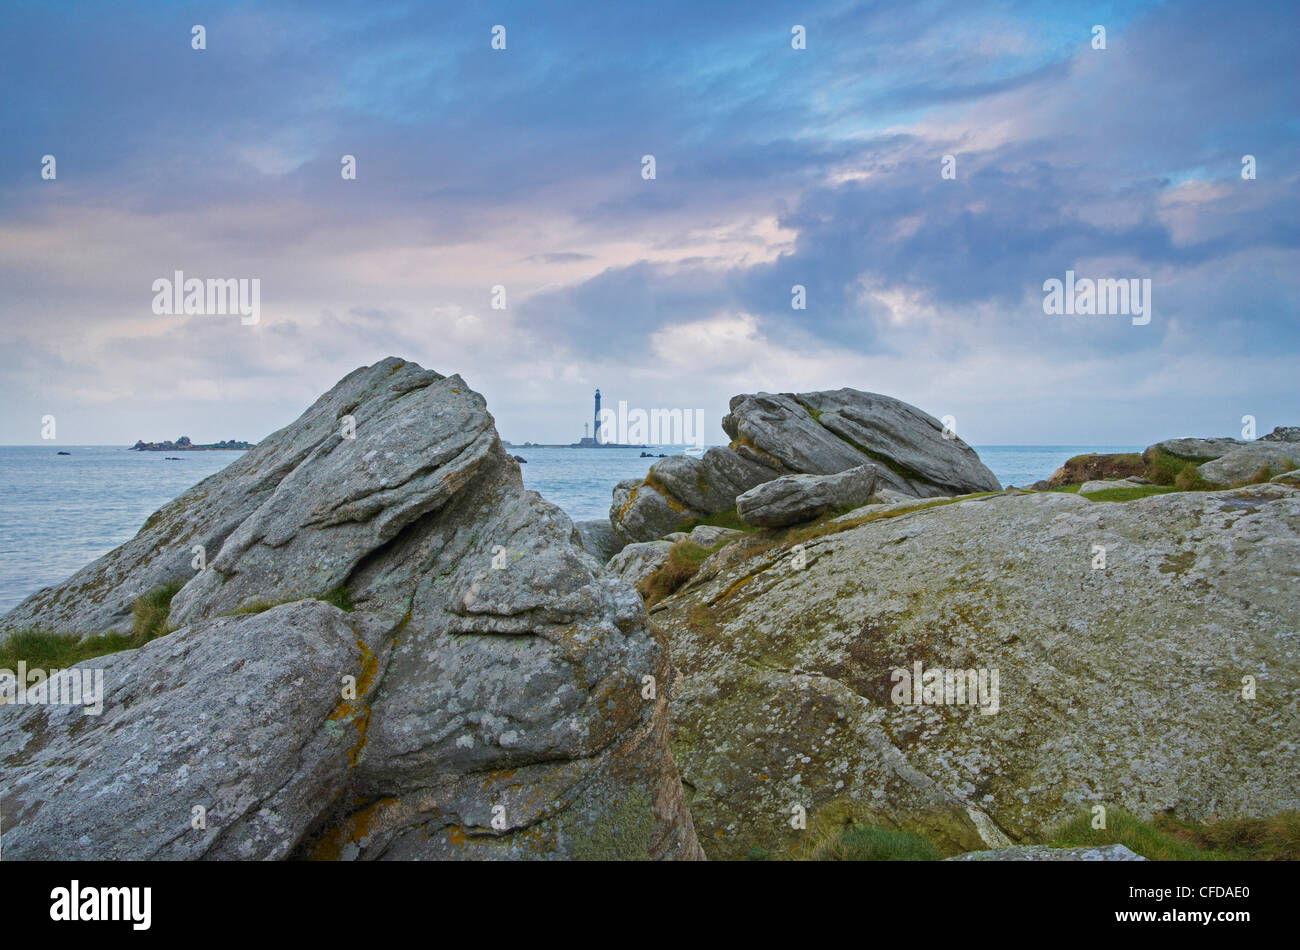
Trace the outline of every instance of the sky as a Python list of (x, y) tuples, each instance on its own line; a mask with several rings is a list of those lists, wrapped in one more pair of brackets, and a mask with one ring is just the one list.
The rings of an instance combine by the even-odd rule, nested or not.
[[(50, 414), (61, 444), (131, 444), (137, 439), (258, 440), (291, 421), (349, 370), (393, 355), (463, 379), (486, 397), (503, 439), (566, 443), (582, 436), (596, 386), (607, 405), (704, 411), (709, 443), (727, 441), (718, 424), (733, 394), (853, 388), (889, 394), (946, 417), (969, 444), (1143, 445), (1172, 436), (1238, 435), (1249, 414), (1260, 432), (1300, 421), (1300, 7), (1297, 3), (744, 2), (367, 4), (319, 2), (169, 3), (5, 3), (0, 59), (0, 444), (37, 444)], [(154, 313), (155, 280), (185, 277), (259, 280), (259, 322), (246, 326), (238, 315)], [(1151, 316), (1044, 314), (1045, 281), (1077, 277), (1150, 280)], [(343, 177), (343, 155), (355, 156), (355, 179)], [(804, 287), (806, 309), (792, 308), (794, 285)], [(504, 26), (505, 49), (493, 49), (493, 27)]]

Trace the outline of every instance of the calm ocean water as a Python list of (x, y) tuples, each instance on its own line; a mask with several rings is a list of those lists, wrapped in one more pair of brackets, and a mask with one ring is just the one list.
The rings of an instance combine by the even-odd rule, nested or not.
[[(125, 447), (87, 446), (0, 446), (0, 612), (9, 609), (30, 593), (63, 580), (89, 562), (132, 537), (154, 510), (239, 456), (240, 452), (180, 452), (180, 461), (165, 461), (165, 453), (128, 451)], [(613, 487), (621, 479), (644, 476), (651, 460), (641, 458), (638, 449), (565, 449), (516, 446), (508, 450), (528, 461), (521, 468), (526, 487), (537, 491), (578, 520), (606, 517)], [(1024, 485), (1047, 477), (1070, 456), (1090, 451), (1103, 452), (1136, 451), (1133, 446), (984, 446), (976, 450), (1003, 484)], [(672, 447), (652, 450), (673, 454)]]

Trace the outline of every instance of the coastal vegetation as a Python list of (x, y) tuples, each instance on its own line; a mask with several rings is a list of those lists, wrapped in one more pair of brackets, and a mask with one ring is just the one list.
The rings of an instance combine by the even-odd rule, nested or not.
[[(346, 612), (354, 610), (350, 592), (346, 586), (339, 586), (319, 596), (314, 598), (331, 604)], [(241, 615), (262, 613), (274, 607), (304, 599), (299, 597), (293, 597), (280, 600), (256, 600), (233, 611), (231, 615)]]
[(1143, 453), (1142, 458), (1146, 467), (1143, 475), (1157, 485), (1172, 486), (1182, 491), (1207, 490), (1214, 488), (1201, 478), (1197, 469), (1207, 459), (1201, 458), (1183, 458), (1172, 454), (1162, 449), (1157, 445), (1149, 448)]
[(733, 508), (702, 518), (692, 519), (679, 529), (688, 533), (696, 527), (701, 526), (719, 527), (747, 532), (754, 532), (760, 529), (741, 521), (734, 507)]
[[(1105, 829), (1094, 828), (1092, 813), (1084, 813), (1035, 840), (1021, 843), (1057, 848), (1102, 847), (1118, 844), (1151, 861), (1257, 861), (1300, 860), (1300, 812), (1287, 812), (1268, 817), (1196, 821), (1176, 818), (1162, 812), (1147, 821), (1121, 809), (1108, 809)], [(847, 825), (823, 837), (809, 854), (810, 860), (853, 861), (934, 860), (947, 856), (934, 844), (919, 834), (866, 825)]]
[(921, 836), (906, 832), (867, 826), (849, 826), (825, 838), (812, 850), (811, 859), (821, 861), (925, 861), (938, 860), (943, 856), (935, 846)]
[[(1120, 502), (1129, 501), (1182, 490), (1172, 486), (1129, 484), (1118, 484), (1114, 487), (1088, 493), (1082, 497), (1095, 502)], [(1053, 492), (1078, 494), (1081, 486), (1077, 483), (1049, 489)]]
[(1121, 809), (1108, 809), (1106, 816), (1106, 829), (1093, 829), (1091, 815), (1086, 813), (1061, 826), (1047, 836), (1044, 842), (1053, 847), (1072, 847), (1120, 844), (1151, 860), (1300, 860), (1300, 812), (1287, 812), (1264, 818), (1235, 818), (1204, 821), (1181, 820), (1161, 812), (1148, 822)]
[(0, 668), (14, 670), (21, 659), (29, 668), (62, 669), (89, 659), (139, 647), (172, 631), (167, 624), (171, 600), (184, 584), (177, 581), (156, 588), (137, 598), (133, 605), (133, 625), (130, 633), (103, 633), (84, 638), (75, 633), (45, 631), (36, 629), (17, 631), (0, 643)]
[[(105, 633), (84, 637), (76, 633), (46, 631), (37, 629), (17, 631), (0, 643), (0, 669), (15, 669), (19, 660), (24, 661), (28, 668), (62, 669), (83, 661), (142, 646), (175, 630), (168, 625), (171, 600), (184, 585), (184, 581), (176, 581), (156, 588), (137, 598), (133, 605), (133, 620), (131, 633)], [(350, 592), (342, 585), (315, 599), (321, 600), (348, 612), (353, 609)], [(258, 602), (234, 612), (238, 614), (253, 614), (267, 611), (279, 603)]]
[(703, 546), (686, 537), (673, 544), (663, 565), (638, 584), (638, 590), (645, 599), (647, 606), (651, 606), (674, 593), (697, 573), (707, 557), (727, 544), (727, 539), (721, 540), (709, 546)]

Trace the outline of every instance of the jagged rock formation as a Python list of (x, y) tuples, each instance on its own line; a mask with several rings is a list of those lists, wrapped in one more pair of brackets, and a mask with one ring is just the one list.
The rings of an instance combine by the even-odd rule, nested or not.
[[(668, 653), (647, 629), (641, 599), (582, 549), (570, 518), (522, 486), (518, 466), (504, 451), (482, 398), (463, 382), (393, 358), (351, 373), (292, 424), (152, 516), (137, 537), (59, 586), (38, 593), (5, 618), (6, 629), (32, 625), (89, 633), (125, 623), (133, 596), (166, 581), (187, 579), (172, 601), (172, 620), (181, 630), (103, 662), (110, 682), (109, 710), (101, 720), (30, 705), (0, 711), (7, 856), (52, 857), (691, 858), (701, 856), (667, 744)], [(210, 807), (206, 836), (176, 824), (194, 804)], [(44, 807), (48, 783), (64, 773), (75, 777)], [(346, 591), (353, 613), (314, 601)], [(190, 570), (191, 545), (207, 546), (205, 569)], [(356, 698), (343, 697), (339, 678), (356, 676)], [(99, 831), (85, 830), (92, 805)]]
[[(689, 583), (653, 608), (650, 618), (667, 633), (682, 676), (673, 697), (673, 746), (702, 842), (712, 858), (741, 858), (754, 846), (776, 857), (806, 854), (818, 835), (850, 821), (914, 831), (951, 854), (1034, 840), (1095, 804), (1121, 807), (1144, 818), (1164, 809), (1191, 819), (1271, 815), (1300, 808), (1300, 714), (1294, 701), (1300, 676), (1300, 491), (1278, 484), (1218, 492), (1179, 492), (1123, 503), (1095, 502), (1069, 493), (1028, 493), (874, 506), (841, 521), (842, 530), (801, 542), (801, 550), (741, 540), (714, 554)], [(932, 670), (979, 671), (998, 671), (997, 706), (908, 704), (894, 670), (913, 671), (916, 662)], [(808, 830), (790, 827), (795, 805), (807, 809)]]
[(1279, 442), (1300, 443), (1300, 426), (1277, 426), (1269, 433), (1261, 437), (1259, 441)]
[(944, 429), (938, 419), (892, 397), (846, 388), (832, 391), (775, 395), (763, 393), (734, 396), (722, 426), (732, 441), (728, 447), (713, 447), (699, 459), (677, 455), (655, 463), (644, 480), (627, 480), (616, 486), (609, 519), (617, 532), (631, 542), (658, 539), (690, 522), (734, 508), (737, 496), (761, 484), (791, 474), (830, 475), (875, 462), (881, 486), (914, 497), (933, 497), (1000, 489), (1000, 484), (969, 446)]
[[(342, 417), (355, 413), (359, 429), (365, 418), (390, 415), (407, 395), (440, 378), (412, 364), (392, 359), (352, 372), (321, 397), (293, 424), (277, 431), (222, 470), (198, 484), (152, 514), (134, 538), (78, 571), (65, 583), (36, 592), (0, 619), (0, 631), (35, 628), (87, 634), (130, 631), (132, 603), (142, 594), (171, 582), (191, 580), (195, 575), (196, 546), (203, 549), (205, 562), (216, 558), (228, 536), (272, 497), (282, 480), (311, 460), (314, 453), (326, 453), (357, 442), (341, 439)], [(442, 387), (444, 393), (455, 387), (467, 391), (463, 381)]]

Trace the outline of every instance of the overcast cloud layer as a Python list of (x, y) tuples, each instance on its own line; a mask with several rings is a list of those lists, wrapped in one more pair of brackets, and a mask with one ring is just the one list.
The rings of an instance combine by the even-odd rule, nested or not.
[[(582, 435), (593, 389), (634, 406), (704, 408), (712, 435), (732, 393), (853, 387), (896, 395), (938, 416), (951, 414), (969, 443), (1147, 443), (1167, 436), (1237, 434), (1246, 413), (1260, 428), (1300, 423), (1300, 171), (1300, 8), (1294, 3), (698, 3), (646, 3), (374, 4), (9, 4), (0, 49), (5, 79), (0, 97), (0, 443), (38, 443), (43, 415), (56, 415), (60, 443), (129, 443), (138, 438), (259, 439), (292, 419), (348, 370), (394, 354), (464, 379), (485, 395), (505, 439), (568, 442)], [(1070, 269), (1082, 276), (1151, 278), (1153, 319), (1043, 315), (1043, 282)], [(178, 270), (190, 277), (260, 278), (261, 323), (243, 327), (237, 316), (155, 316), (151, 283)], [(356, 155), (357, 181), (340, 178), (342, 155)], [(207, 50), (191, 50), (191, 25), (206, 26)], [(490, 49), (492, 25), (507, 27), (507, 50)], [(807, 310), (791, 310), (793, 284), (807, 287)], [(807, 50), (791, 49), (792, 25), (807, 27)], [(492, 286), (506, 286), (508, 310), (491, 309)], [(41, 180), (44, 154), (57, 157), (57, 180)], [(957, 180), (940, 178), (943, 155), (956, 156)], [(1106, 26), (1107, 50), (1091, 48), (1093, 25)], [(644, 154), (656, 156), (657, 179), (641, 178)], [(1256, 157), (1257, 179), (1240, 175), (1245, 154)]]

